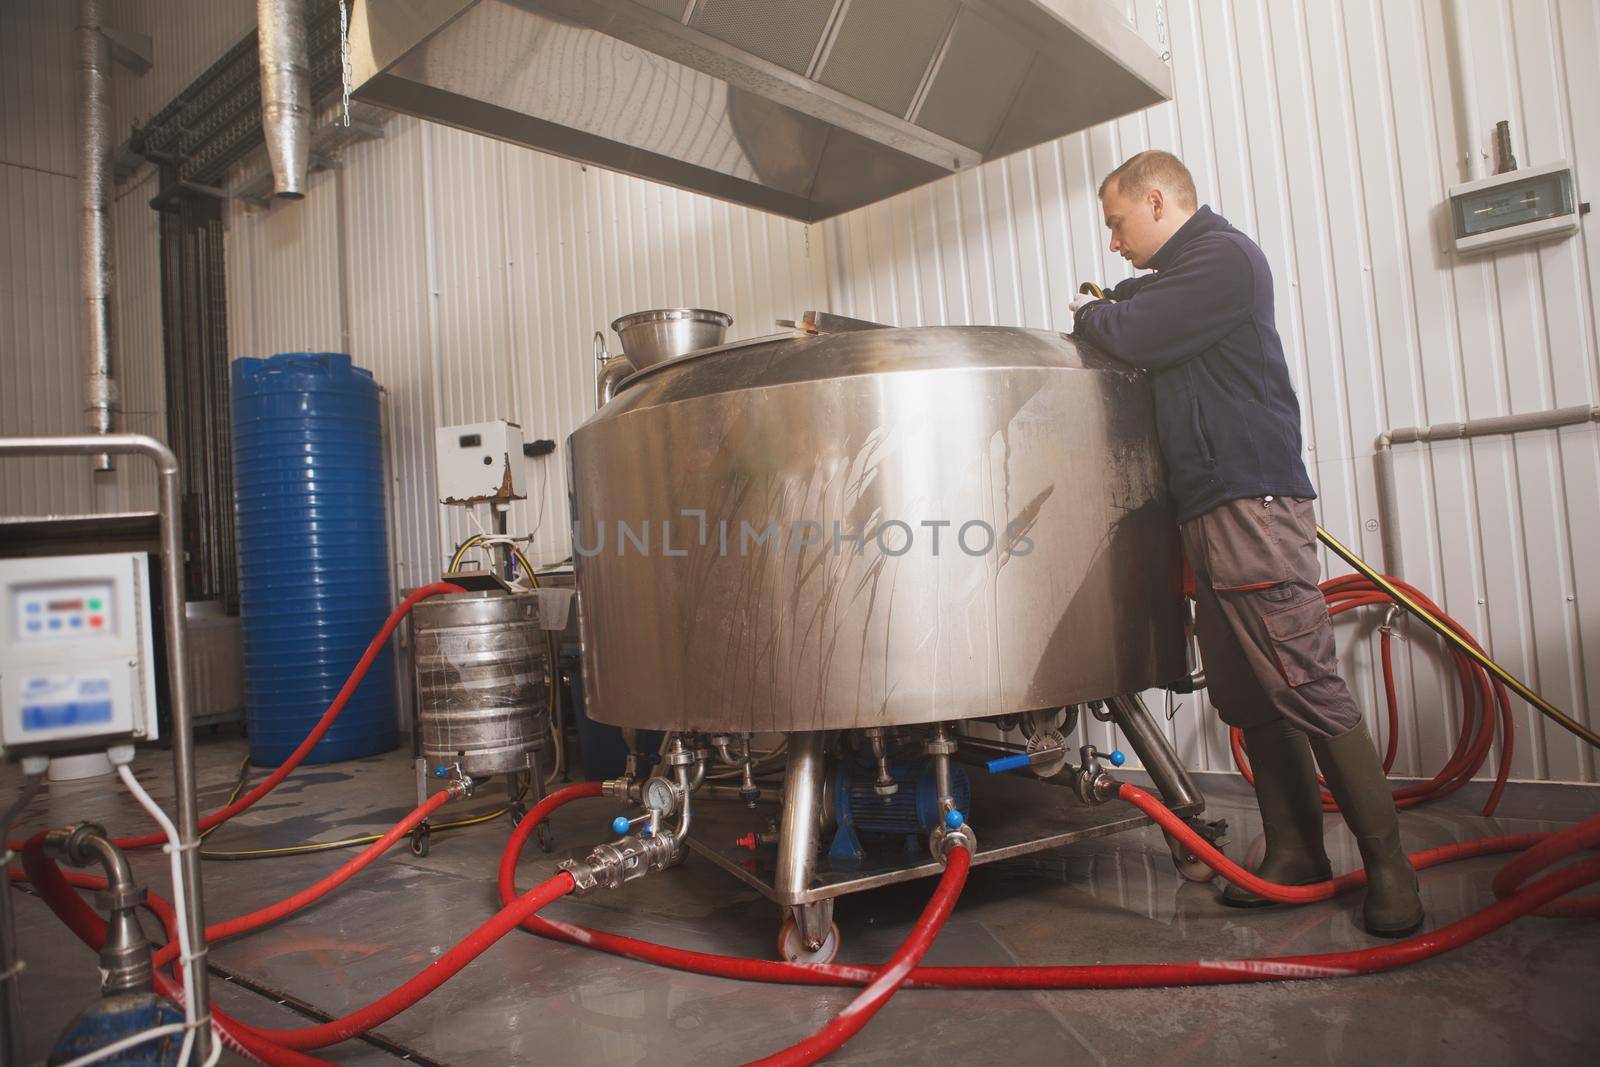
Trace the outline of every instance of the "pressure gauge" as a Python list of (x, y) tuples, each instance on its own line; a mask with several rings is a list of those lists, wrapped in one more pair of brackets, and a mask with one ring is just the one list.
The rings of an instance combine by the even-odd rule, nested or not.
[(677, 792), (673, 784), (664, 778), (656, 777), (647, 780), (644, 786), (643, 800), (646, 807), (665, 816), (673, 814), (677, 805)]

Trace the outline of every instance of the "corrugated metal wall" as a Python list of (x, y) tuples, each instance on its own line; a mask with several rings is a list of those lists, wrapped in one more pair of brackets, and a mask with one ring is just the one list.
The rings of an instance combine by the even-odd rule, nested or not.
[[(1107, 250), (1095, 193), (1101, 175), (1145, 146), (1168, 148), (1187, 159), (1203, 199), (1257, 238), (1275, 268), (1280, 326), (1300, 393), (1322, 522), (1373, 561), (1381, 558), (1372, 458), (1374, 438), (1384, 429), (1599, 402), (1594, 318), (1600, 246), (1584, 237), (1472, 259), (1452, 257), (1439, 222), (1445, 187), (1463, 179), (1452, 77), (1474, 88), (1482, 145), (1494, 120), (1511, 118), (1521, 163), (1575, 159), (1580, 176), (1600, 176), (1600, 125), (1583, 117), (1600, 95), (1600, 9), (1590, 0), (1482, 0), (1348, 3), (1179, 1), (1164, 9), (1177, 91), (1173, 102), (823, 224), (834, 311), (892, 323), (998, 323), (1070, 330), (1067, 305), (1080, 280), (1117, 280), (1129, 269)], [(1600, 558), (1588, 544), (1600, 515), (1600, 434), (1590, 427), (1497, 440), (1403, 448), (1399, 460), (1400, 533), (1407, 575), (1552, 701), (1593, 725), (1600, 696)], [(1458, 706), (1434, 640), (1423, 633), (1401, 655), (1401, 773), (1431, 773), (1446, 761)], [(1517, 777), (1595, 781), (1594, 752), (1518, 703)], [(1177, 718), (1173, 733), (1189, 765), (1228, 767), (1224, 732), (1213, 716), (1190, 709)], [(1378, 701), (1372, 618), (1338, 626), (1346, 667), (1371, 715)], [(1452, 74), (1451, 8), (1466, 14), (1467, 58), (1463, 75)], [(1128, 13), (1148, 39), (1157, 38), (1157, 4), (1141, 0)]]
[[(68, 433), (82, 428), (81, 304), (78, 300), (78, 164), (74, 121), (76, 98), (73, 6), (31, 0), (0, 6), (0, 216), (6, 238), (0, 252), (0, 434)], [(84, 512), (93, 506), (89, 461), (69, 459), (0, 460), (0, 513)]]
[[(76, 300), (78, 195), (76, 179), (16, 165), (0, 165), (0, 203), (6, 204), (6, 240), (0, 254), (0, 418), (0, 434), (72, 433), (83, 428), (81, 336), (81, 303)], [(0, 511), (9, 514), (83, 512), (92, 508), (89, 460), (63, 459), (0, 460)]]

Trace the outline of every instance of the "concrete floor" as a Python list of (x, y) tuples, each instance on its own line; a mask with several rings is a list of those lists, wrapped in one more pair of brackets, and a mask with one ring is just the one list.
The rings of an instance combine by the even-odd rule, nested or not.
[[(1526, 918), (1452, 955), (1399, 972), (1348, 980), (1195, 989), (1042, 993), (913, 991), (902, 993), (830, 1063), (902, 1064), (936, 1052), (941, 1060), (1169, 1064), (1231, 1061), (1525, 1063), (1591, 1062), (1600, 1034), (1593, 989), (1600, 983), (1600, 923)], [(718, 1066), (738, 1063), (805, 1037), (849, 1001), (851, 991), (737, 983), (673, 972), (514, 932), (431, 997), (382, 1026), (380, 1033), (437, 1063), (478, 1067), (543, 1062)], [(1359, 929), (1357, 897), (1305, 908), (1237, 912), (1219, 905), (1217, 887), (1179, 880), (1158, 832), (1143, 830), (974, 871), (962, 900), (927, 961), (936, 964), (1147, 962), (1332, 951), (1375, 944)], [(426, 859), (400, 847), (333, 896), (287, 922), (212, 949), (216, 964), (335, 1014), (363, 1005), (419, 970), (495, 910), (494, 873), (509, 824), (499, 821), (437, 838)], [(771, 958), (777, 917), (773, 906), (704, 859), (691, 856), (685, 866), (611, 893), (557, 902), (547, 915), (679, 946)], [(385, 829), (412, 807), (410, 763), (395, 755), (300, 771), (266, 800), (207, 839), (210, 850), (261, 848)], [(35, 898), (16, 895), (30, 1063), (97, 991), (93, 956), (67, 935)], [(1511, 788), (1496, 819), (1477, 817), (1480, 787), (1401, 817), (1409, 850), (1478, 836), (1558, 827), (1600, 809), (1600, 790), (1530, 785)], [(311, 882), (352, 854), (331, 852), (276, 860), (205, 865), (209, 921), (250, 911)], [(891, 953), (925, 902), (931, 881), (845, 898), (838, 907), (843, 962), (881, 961)], [(131, 801), (103, 781), (51, 786), (21, 817), (22, 831), (94, 817), (120, 833), (145, 828)], [(1488, 904), (1493, 857), (1422, 873), (1431, 928)], [(552, 870), (564, 848), (583, 850), (603, 837), (618, 804), (597, 800), (573, 804), (556, 816), (557, 854), (526, 851), (519, 883), (524, 889)], [(1247, 787), (1233, 776), (1201, 775), (1211, 816), (1229, 819), (1232, 856), (1258, 844), (1259, 820)], [(198, 750), (203, 811), (219, 806), (232, 784), (244, 743), (225, 739)], [(214, 978), (219, 1003), (252, 1024), (293, 1028), (308, 1020), (262, 996)], [(171, 798), (168, 755), (142, 753), (138, 773), (160, 800)], [(321, 1053), (342, 1064), (392, 1064), (394, 1055), (351, 1041)], [(1340, 871), (1357, 864), (1353, 842), (1332, 816), (1329, 853)], [(140, 879), (167, 894), (166, 867), (158, 853), (134, 858)], [(492, 785), (461, 810), (490, 810), (499, 796)], [(0, 795), (12, 795), (18, 771), (0, 769)]]

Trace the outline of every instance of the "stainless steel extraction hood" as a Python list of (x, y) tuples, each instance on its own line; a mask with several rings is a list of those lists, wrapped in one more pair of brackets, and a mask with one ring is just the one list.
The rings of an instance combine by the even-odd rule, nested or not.
[(351, 27), (354, 94), (358, 100), (810, 222), (880, 200), (946, 175), (1171, 98), (1171, 78), (1165, 63), (1105, 0), (358, 0)]

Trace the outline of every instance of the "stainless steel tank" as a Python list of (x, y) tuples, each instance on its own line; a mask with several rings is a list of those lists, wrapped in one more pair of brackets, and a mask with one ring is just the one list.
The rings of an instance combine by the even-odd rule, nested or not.
[(1063, 334), (1019, 329), (942, 327), (789, 334), (698, 352), (639, 373), (571, 438), (575, 552), (587, 711), (599, 721), (630, 727), (704, 730), (801, 731), (919, 723), (1055, 707), (1175, 681), (1185, 671), (1175, 529), (1165, 504), (1151, 398), (1144, 378)]
[(423, 755), (433, 767), (459, 762), (466, 773), (477, 778), (531, 767), (531, 754), (545, 745), (548, 717), (546, 690), (548, 680), (544, 631), (540, 628), (537, 602), (533, 594), (509, 594), (497, 591), (452, 594), (425, 599), (413, 609), (415, 664)]

